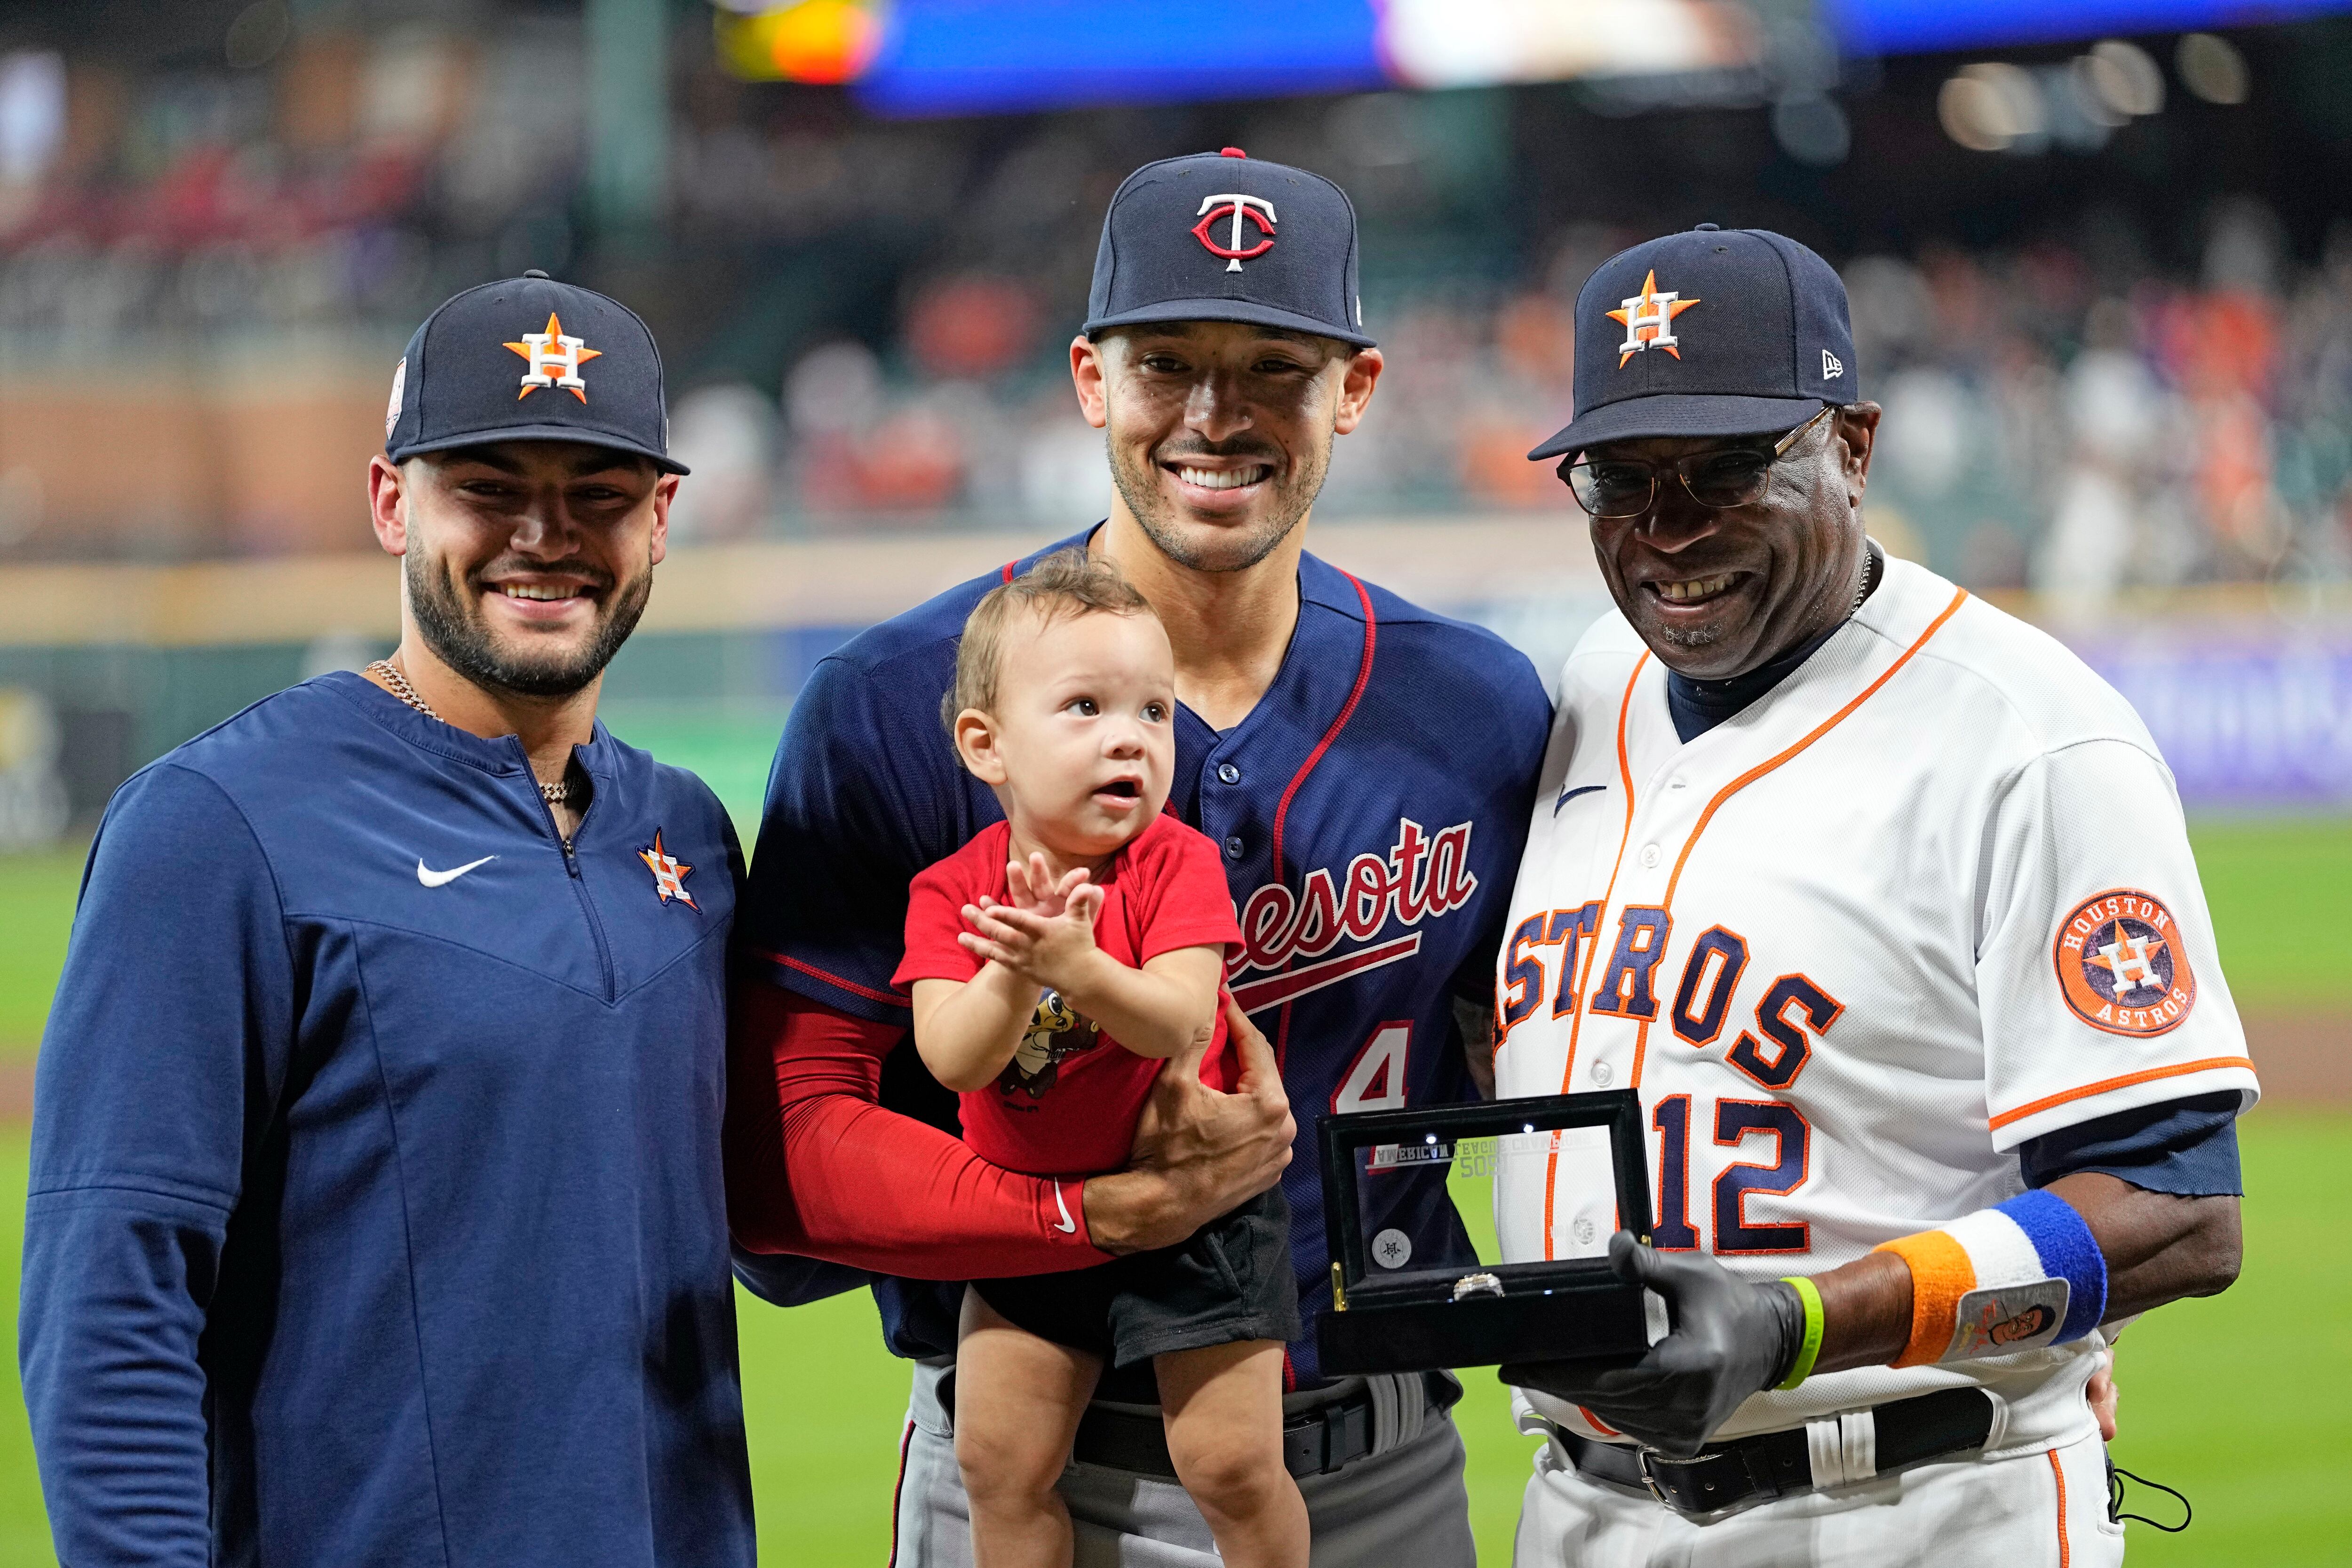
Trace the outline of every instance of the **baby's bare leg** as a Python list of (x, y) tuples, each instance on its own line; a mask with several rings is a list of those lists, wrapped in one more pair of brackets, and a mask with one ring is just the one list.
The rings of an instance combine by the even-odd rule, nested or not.
[(1067, 1461), (1076, 1426), (1100, 1373), (1099, 1359), (1035, 1336), (1012, 1323), (968, 1289), (962, 1310), (955, 1384), (954, 1428), (957, 1457), (970, 1503), (975, 1568), (1069, 1568), (1073, 1551), (1070, 1521), (1055, 1484)]
[(1310, 1534), (1304, 1503), (1282, 1458), (1281, 1344), (1274, 1341), (1250, 1341), (1163, 1354), (1154, 1360), (1170, 1448), (1179, 1476), (1212, 1530), (1227, 1568), (1305, 1568)]

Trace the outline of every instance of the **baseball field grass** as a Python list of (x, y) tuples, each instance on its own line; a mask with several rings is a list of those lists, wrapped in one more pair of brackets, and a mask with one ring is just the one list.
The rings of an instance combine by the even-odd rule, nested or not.
[[(2175, 1304), (2135, 1325), (2119, 1348), (2123, 1431), (2113, 1451), (2121, 1466), (2187, 1491), (2198, 1510), (2192, 1529), (2178, 1537), (2131, 1525), (2131, 1561), (2143, 1564), (2336, 1564), (2352, 1537), (2352, 1491), (2340, 1478), (2352, 1455), (2352, 1237), (2331, 1174), (2352, 1150), (2352, 1110), (2278, 1104), (2261, 1107), (2242, 1126), (2248, 1187), (2245, 1270), (2238, 1285), (2220, 1299)], [(789, 1312), (739, 1297), (745, 1402), (763, 1552), (771, 1563), (881, 1565), (886, 1560), (907, 1377), (882, 1348), (871, 1304), (861, 1292)], [(2352, 1017), (2352, 821), (2308, 820), (2204, 823), (2194, 835), (2226, 968), (2242, 1008)], [(62, 955), (81, 861), (79, 851), (0, 858), (0, 1071), (21, 1073), (30, 1059)], [(1489, 1372), (1473, 1371), (1458, 1417), (1469, 1449), (1472, 1507), (1485, 1562), (1505, 1563), (1533, 1442), (1511, 1430), (1503, 1392)], [(52, 1563), (24, 1414), (12, 1384), (0, 1403), (0, 1568)], [(22, 1125), (0, 1125), (0, 1300), (15, 1298), (28, 1141)], [(2130, 1507), (2171, 1523), (2179, 1505), (2137, 1489)], [(0, 1334), (14, 1377), (14, 1311)]]

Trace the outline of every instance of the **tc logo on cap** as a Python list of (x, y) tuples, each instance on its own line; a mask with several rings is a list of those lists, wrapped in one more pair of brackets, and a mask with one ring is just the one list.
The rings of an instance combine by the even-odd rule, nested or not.
[[(1253, 258), (1270, 249), (1275, 242), (1276, 214), (1271, 202), (1260, 197), (1241, 194), (1213, 195), (1203, 198), (1192, 233), (1212, 254), (1229, 258), (1226, 272), (1240, 272), (1243, 259)], [(1211, 226), (1230, 214), (1231, 221), (1229, 244), (1221, 245), (1212, 237)], [(1255, 245), (1244, 249), (1243, 224), (1245, 217), (1263, 235)]]
[(1626, 325), (1626, 337), (1620, 346), (1622, 369), (1633, 354), (1654, 345), (1679, 360), (1678, 341), (1672, 329), (1672, 321), (1682, 312), (1703, 301), (1697, 299), (1683, 300), (1676, 292), (1657, 292), (1654, 269), (1646, 273), (1642, 294), (1623, 299), (1621, 309), (1605, 312), (1607, 316)]
[(552, 386), (566, 389), (584, 404), (586, 400), (580, 367), (588, 360), (602, 356), (602, 352), (585, 348), (583, 338), (564, 334), (557, 315), (551, 311), (543, 331), (522, 334), (520, 342), (509, 342), (502, 345), (524, 358), (528, 368), (520, 382), (518, 402), (535, 390)]

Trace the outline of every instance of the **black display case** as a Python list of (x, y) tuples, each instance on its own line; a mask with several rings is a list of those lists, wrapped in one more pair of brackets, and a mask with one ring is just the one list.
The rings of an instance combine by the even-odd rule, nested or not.
[[(1649, 1241), (1652, 1213), (1639, 1097), (1623, 1090), (1328, 1116), (1319, 1127), (1333, 1302), (1318, 1322), (1320, 1363), (1327, 1375), (1412, 1371), (1549, 1359), (1637, 1360), (1664, 1327), (1658, 1302), (1611, 1273), (1604, 1257), (1609, 1234), (1621, 1226)], [(1453, 1207), (1457, 1192), (1485, 1193), (1488, 1179), (1510, 1186), (1513, 1237), (1494, 1236), (1478, 1215), (1465, 1215), (1464, 1237), (1493, 1235), (1481, 1258), (1455, 1245), (1414, 1265), (1412, 1239), (1403, 1228), (1384, 1228), (1367, 1238), (1367, 1210), (1423, 1216), (1439, 1202)]]

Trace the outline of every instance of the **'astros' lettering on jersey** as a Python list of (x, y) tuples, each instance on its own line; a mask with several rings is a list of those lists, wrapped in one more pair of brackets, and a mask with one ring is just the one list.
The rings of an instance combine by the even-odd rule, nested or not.
[[(2015, 1151), (2022, 1141), (2115, 1110), (2221, 1089), (2257, 1092), (2168, 770), (2129, 705), (2053, 640), (1913, 564), (1891, 560), (1877, 593), (1808, 662), (1752, 707), (1684, 744), (1669, 714), (1663, 667), (1614, 614), (1588, 634), (1569, 661), (1497, 969), (1497, 1089), (1507, 1097), (1635, 1087), (1643, 1100), (1660, 1248), (1707, 1250), (1748, 1279), (1823, 1272), (1886, 1241), (1965, 1215), (2022, 1191)], [(2077, 1392), (2105, 1342), (2092, 1338), (1956, 1368), (1864, 1369), (1814, 1377), (1794, 1394), (1759, 1394), (1724, 1428), (1728, 1436), (1961, 1383), (1980, 1382), (2007, 1400), (2003, 1443), (2047, 1439), (2086, 1419)], [(1553, 1191), (1540, 1174), (1497, 1192), (1506, 1231), (1554, 1256), (1585, 1256), (1605, 1246), (1611, 1194)], [(1607, 1436), (1572, 1406), (1534, 1394), (1533, 1406), (1574, 1430)]]

